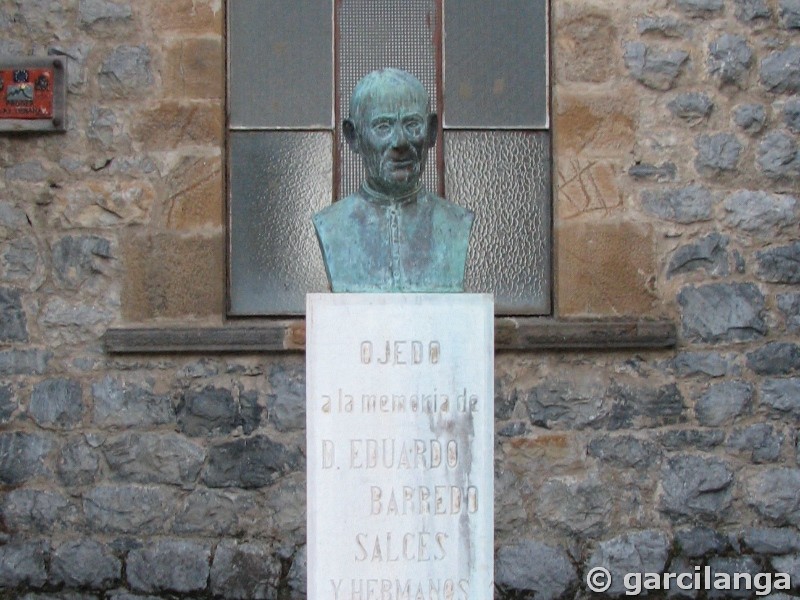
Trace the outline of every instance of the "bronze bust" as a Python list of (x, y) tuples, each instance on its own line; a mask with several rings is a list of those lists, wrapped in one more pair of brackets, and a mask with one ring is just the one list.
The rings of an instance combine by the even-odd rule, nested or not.
[(357, 85), (351, 97), (349, 116), (343, 123), (343, 131), (349, 147), (362, 157), (367, 176), (358, 192), (338, 201), (314, 215), (313, 220), (332, 292), (462, 292), (469, 238), (474, 216), (473, 212), (426, 191), (420, 182), (429, 149), (435, 143), (438, 127), (437, 115), (430, 112), (430, 98), (421, 83), (407, 72), (390, 68), (369, 73)]

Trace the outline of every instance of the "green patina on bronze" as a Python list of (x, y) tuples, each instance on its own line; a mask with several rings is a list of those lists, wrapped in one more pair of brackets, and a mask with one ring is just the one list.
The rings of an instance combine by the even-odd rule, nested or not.
[(421, 83), (411, 75), (398, 69), (384, 69), (367, 74), (358, 84), (351, 97), (349, 118), (343, 122), (344, 134), (350, 148), (362, 157), (367, 176), (358, 191), (315, 214), (313, 219), (331, 289), (336, 292), (463, 292), (464, 274), (470, 233), (474, 217), (472, 212), (430, 193), (420, 183), (429, 148), (435, 144), (438, 126), (437, 116), (430, 111), (429, 97)]

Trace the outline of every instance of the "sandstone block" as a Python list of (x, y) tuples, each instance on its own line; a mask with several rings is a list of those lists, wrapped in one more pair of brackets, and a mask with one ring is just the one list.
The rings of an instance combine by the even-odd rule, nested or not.
[(221, 315), (224, 310), (224, 240), (221, 234), (210, 236), (185, 237), (172, 233), (149, 235), (132, 235), (124, 241), (122, 253), (125, 266), (125, 277), (123, 281), (122, 304), (123, 317), (135, 321), (163, 317)]
[(167, 49), (164, 80), (167, 91), (172, 97), (191, 98), (200, 98), (222, 100), (224, 96), (223, 65), (224, 55), (220, 37), (187, 38), (170, 45)]
[(653, 303), (652, 281), (655, 271), (655, 251), (652, 231), (647, 227), (632, 224), (568, 223), (557, 229), (557, 256), (559, 313), (563, 315), (642, 314), (648, 313)]

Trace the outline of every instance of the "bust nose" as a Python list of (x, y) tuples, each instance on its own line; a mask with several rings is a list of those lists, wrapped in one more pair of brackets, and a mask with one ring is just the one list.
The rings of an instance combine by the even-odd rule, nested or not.
[(393, 149), (402, 149), (406, 148), (409, 144), (405, 131), (402, 125), (403, 124), (399, 122), (395, 124), (393, 129), (391, 141), (391, 145)]

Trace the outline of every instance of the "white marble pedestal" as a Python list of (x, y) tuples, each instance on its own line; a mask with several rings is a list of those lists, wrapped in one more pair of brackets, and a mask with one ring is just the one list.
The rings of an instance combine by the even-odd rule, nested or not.
[(307, 297), (306, 359), (307, 363), (308, 597), (317, 600), (484, 600), (493, 598), (493, 307), (491, 295), (465, 294), (312, 294)]

